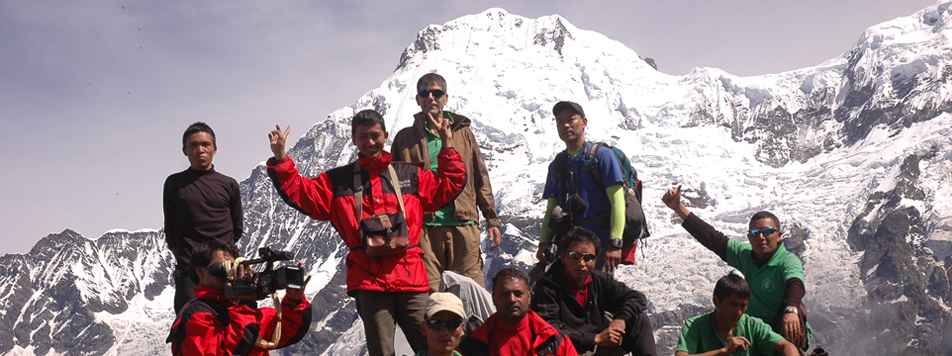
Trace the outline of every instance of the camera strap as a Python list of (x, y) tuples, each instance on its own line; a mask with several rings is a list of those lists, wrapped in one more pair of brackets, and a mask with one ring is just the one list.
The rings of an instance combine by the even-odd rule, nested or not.
[[(354, 184), (355, 206), (355, 217), (358, 222), (362, 219), (363, 193), (363, 185), (361, 172), (361, 168), (358, 161), (354, 161)], [(405, 211), (404, 203), (398, 178), (392, 164), (388, 164), (388, 168), (390, 177), (391, 184), (396, 195), (398, 203), (398, 211)], [(389, 223), (389, 219), (386, 214), (381, 214), (377, 216), (387, 223)]]

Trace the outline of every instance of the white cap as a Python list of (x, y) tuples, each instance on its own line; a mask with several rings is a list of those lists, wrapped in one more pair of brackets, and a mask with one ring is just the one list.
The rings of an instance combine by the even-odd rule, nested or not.
[(437, 313), (443, 311), (449, 311), (465, 319), (465, 314), (462, 302), (457, 296), (451, 293), (432, 293), (429, 297), (426, 303), (425, 310), (425, 317), (428, 318)]

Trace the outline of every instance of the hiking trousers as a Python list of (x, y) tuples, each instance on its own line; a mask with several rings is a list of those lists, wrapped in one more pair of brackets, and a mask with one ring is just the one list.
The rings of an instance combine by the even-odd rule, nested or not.
[(484, 286), (483, 263), (480, 248), (480, 230), (477, 224), (470, 224), (458, 226), (424, 226), (420, 238), (419, 246), (424, 252), (423, 258), (431, 293), (439, 291), (440, 280), (443, 271), (448, 270), (473, 279), (479, 286)]
[(425, 292), (389, 292), (358, 290), (353, 293), (355, 298), (357, 311), (363, 322), (368, 350), (370, 356), (393, 356), (395, 352), (394, 345), (395, 325), (399, 324), (414, 352), (422, 351), (427, 349), (427, 341), (423, 328), (426, 302), (429, 294)]

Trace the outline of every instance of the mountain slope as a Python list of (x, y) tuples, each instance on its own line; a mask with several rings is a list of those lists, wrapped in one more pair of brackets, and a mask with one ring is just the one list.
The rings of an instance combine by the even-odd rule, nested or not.
[[(697, 68), (684, 77), (657, 72), (633, 51), (600, 34), (579, 29), (558, 15), (529, 20), (497, 8), (425, 28), (401, 56), (397, 69), (380, 86), (311, 127), (289, 152), (303, 174), (311, 176), (354, 160), (356, 152), (350, 141), (350, 118), (356, 111), (370, 107), (384, 115), (391, 134), (412, 123), (416, 78), (434, 70), (447, 78), (450, 98), (446, 109), (468, 116), (490, 170), (499, 213), (505, 222), (503, 246), (484, 255), (488, 277), (507, 265), (528, 269), (532, 264), (544, 205), (541, 195), (547, 165), (562, 148), (550, 109), (560, 99), (580, 102), (589, 117), (586, 138), (615, 144), (628, 154), (645, 182), (644, 205), (653, 233), (635, 265), (621, 268), (615, 277), (646, 293), (660, 353), (671, 354), (681, 322), (709, 305), (714, 281), (729, 270), (724, 263), (689, 237), (659, 200), (664, 189), (681, 184), (694, 213), (741, 241), (748, 217), (758, 210), (770, 210), (780, 217), (787, 247), (803, 259), (806, 271), (807, 305), (817, 344), (836, 354), (952, 353), (950, 270), (952, 266), (952, 204), (943, 198), (952, 196), (952, 120), (949, 3), (939, 3), (916, 14), (871, 27), (845, 55), (812, 68), (754, 77), (738, 77), (713, 68)], [(158, 231), (114, 232), (93, 241), (69, 231), (43, 239), (28, 255), (4, 255), (0, 275), (0, 327), (15, 331), (0, 337), (0, 354), (127, 354), (167, 351), (163, 333), (171, 322), (171, 289), (168, 278), (172, 262)], [(314, 276), (307, 292), (315, 304), (315, 322), (304, 342), (273, 354), (325, 353), (339, 355), (364, 353), (359, 321), (344, 288), (343, 243), (329, 224), (313, 221), (282, 203), (261, 165), (241, 185), (247, 231), (240, 244), (245, 256), (263, 246), (295, 251)]]

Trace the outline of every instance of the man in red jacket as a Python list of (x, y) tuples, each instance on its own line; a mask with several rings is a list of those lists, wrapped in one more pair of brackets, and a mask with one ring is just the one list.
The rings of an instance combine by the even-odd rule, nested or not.
[[(433, 211), (454, 200), (462, 189), (465, 179), (465, 168), (459, 153), (449, 145), (453, 134), (447, 120), (442, 126), (434, 123), (444, 144), (439, 156), (439, 169), (437, 174), (411, 163), (391, 162), (391, 155), (383, 150), (389, 136), (382, 116), (372, 110), (365, 110), (356, 114), (352, 121), (352, 140), (360, 153), (356, 162), (330, 170), (312, 179), (302, 177), (285, 151), (285, 143), (290, 128), (282, 132), (279, 126), (269, 134), (274, 157), (268, 160), (268, 172), (278, 192), (287, 204), (317, 220), (329, 220), (339, 233), (350, 250), (346, 258), (348, 295), (355, 298), (357, 311), (363, 321), (369, 354), (373, 356), (393, 356), (395, 323), (399, 323), (414, 352), (427, 349), (427, 340), (422, 328), (429, 284), (422, 258), (423, 250), (418, 247), (422, 225), (423, 211)], [(406, 251), (398, 254), (373, 257), (368, 252), (366, 238), (359, 229), (362, 222), (403, 210), (408, 241)]]
[[(213, 275), (208, 271), (216, 265), (226, 261), (234, 261), (239, 253), (234, 245), (217, 240), (210, 240), (194, 248), (191, 255), (190, 276), (197, 284), (193, 291), (196, 298), (187, 303), (172, 326), (169, 338), (172, 344), (172, 355), (207, 356), (230, 355), (269, 355), (268, 348), (257, 347), (256, 342), (260, 339), (265, 343), (274, 343), (277, 349), (299, 342), (309, 329), (312, 313), (310, 306), (304, 295), (304, 286), (300, 289), (288, 288), (281, 304), (282, 314), (279, 318), (274, 308), (253, 308), (248, 302), (254, 303), (255, 296), (228, 299), (225, 295), (226, 278)], [(280, 321), (282, 330), (279, 340), (271, 340)], [(245, 275), (245, 266), (238, 266), (237, 275)], [(255, 278), (249, 267), (245, 278), (249, 280)]]
[(500, 271), (492, 278), (493, 302), (497, 310), (482, 326), (473, 331), (471, 335), (460, 343), (459, 351), (465, 356), (579, 356), (570, 339), (557, 330), (529, 308), (531, 297), (529, 290), (527, 276), (516, 269), (508, 268)]

